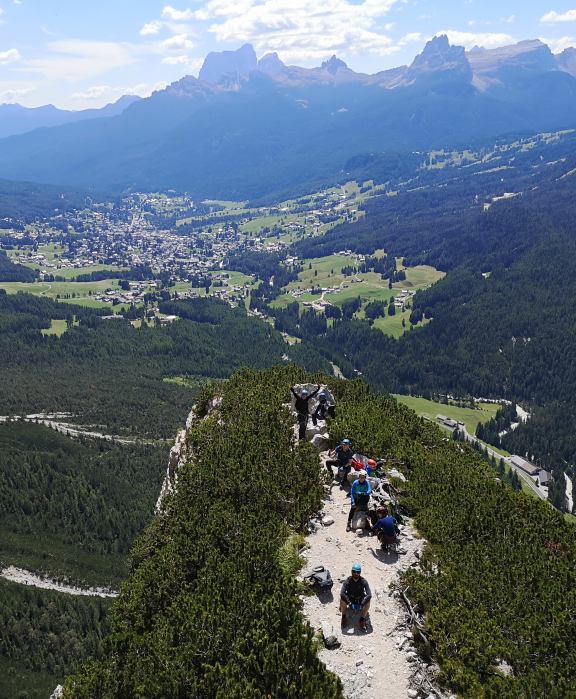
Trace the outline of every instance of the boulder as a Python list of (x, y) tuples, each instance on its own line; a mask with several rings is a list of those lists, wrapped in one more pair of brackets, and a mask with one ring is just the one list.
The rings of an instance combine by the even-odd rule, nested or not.
[(59, 699), (63, 696), (63, 692), (64, 692), (62, 685), (58, 685), (51, 696), (50, 699)]
[(329, 526), (333, 524), (335, 520), (334, 519), (332, 516), (326, 515), (328, 516), (323, 517), (322, 521), (322, 525), (325, 526)]
[(309, 420), (308, 426), (306, 430), (306, 437), (311, 440), (315, 436), (324, 433), (326, 429), (326, 425), (323, 421), (322, 424), (314, 425)]
[(368, 517), (366, 512), (360, 511), (357, 510), (354, 514), (351, 525), (353, 529), (364, 529), (366, 526), (368, 521)]
[(395, 469), (392, 469), (386, 472), (388, 473), (386, 474), (388, 478), (397, 478), (404, 482), (406, 482), (406, 478), (405, 477), (402, 473)]
[(327, 648), (335, 648), (340, 646), (340, 641), (338, 633), (330, 623), (326, 621), (322, 621), (322, 633), (324, 640), (324, 642)]
[(329, 436), (328, 432), (323, 434), (315, 434), (310, 441), (312, 445), (320, 451), (324, 451), (329, 448)]

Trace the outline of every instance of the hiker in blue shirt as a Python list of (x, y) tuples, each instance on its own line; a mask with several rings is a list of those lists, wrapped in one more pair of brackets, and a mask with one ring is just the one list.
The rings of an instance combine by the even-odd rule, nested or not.
[(379, 540), (383, 546), (393, 545), (397, 554), (402, 554), (407, 552), (400, 546), (400, 541), (398, 537), (400, 531), (394, 517), (389, 515), (387, 508), (383, 506), (377, 509), (377, 514), (379, 518), (375, 525), (371, 529), (372, 532), (377, 534)]
[(361, 506), (365, 507), (368, 503), (372, 491), (371, 486), (367, 478), (367, 474), (365, 470), (360, 470), (358, 473), (358, 479), (353, 482), (350, 494), (351, 498), (351, 507), (348, 518), (346, 530), (347, 532), (351, 531), (351, 523), (357, 507)]
[(341, 445), (337, 446), (334, 450), (330, 452), (330, 457), (336, 457), (336, 459), (331, 459), (326, 461), (326, 466), (330, 474), (334, 477), (332, 466), (337, 466), (343, 469), (341, 485), (343, 485), (351, 468), (350, 463), (352, 459), (353, 453), (349, 439), (343, 439)]

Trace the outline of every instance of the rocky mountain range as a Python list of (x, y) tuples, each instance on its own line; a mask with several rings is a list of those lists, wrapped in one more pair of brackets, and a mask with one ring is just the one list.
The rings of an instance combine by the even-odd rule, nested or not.
[(133, 104), (116, 116), (78, 121), (0, 140), (0, 177), (46, 183), (77, 185), (120, 191), (131, 188), (154, 189), (170, 188), (203, 196), (237, 199), (257, 197), (307, 181), (318, 181), (342, 172), (348, 159), (360, 154), (386, 150), (413, 151), (452, 147), (513, 132), (534, 132), (571, 127), (576, 109), (576, 51), (571, 48), (555, 57), (545, 43), (535, 40), (495, 49), (464, 50), (441, 36), (430, 40), (412, 64), (370, 75), (355, 72), (335, 56), (313, 69), (285, 65), (274, 52), (259, 59), (249, 43), (236, 50), (208, 54), (198, 78), (187, 76)]
[(99, 109), (88, 109), (76, 111), (62, 110), (50, 104), (35, 108), (28, 108), (18, 104), (0, 104), (0, 138), (25, 133), (40, 127), (50, 127), (90, 119), (116, 116), (122, 113), (128, 106), (141, 98), (135, 95), (124, 95), (115, 102), (110, 103)]

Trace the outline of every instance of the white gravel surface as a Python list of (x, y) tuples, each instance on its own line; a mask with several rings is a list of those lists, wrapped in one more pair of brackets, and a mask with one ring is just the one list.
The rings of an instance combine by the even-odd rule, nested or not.
[[(417, 537), (410, 523), (401, 532), (402, 547), (408, 551), (404, 556), (382, 551), (376, 536), (345, 531), (350, 504), (349, 494), (334, 483), (325, 501), (322, 517), (334, 518), (334, 524), (320, 527), (306, 538), (310, 547), (302, 555), (308, 562), (302, 573), (310, 572), (314, 566), (323, 565), (330, 571), (335, 583), (331, 591), (303, 598), (304, 612), (313, 628), (320, 630), (323, 621), (329, 622), (338, 632), (341, 643), (339, 648), (322, 650), (319, 655), (329, 670), (338, 675), (344, 684), (345, 695), (351, 699), (405, 699), (409, 697), (441, 697), (440, 693), (416, 691), (408, 680), (417, 668), (423, 669), (425, 665), (413, 651), (411, 630), (404, 625), (406, 614), (404, 604), (395, 596), (391, 596), (390, 583), (397, 579), (400, 571), (417, 562), (417, 553), (421, 552), (425, 541)], [(348, 624), (345, 630), (341, 631), (340, 592), (342, 581), (349, 576), (353, 563), (359, 563), (372, 591), (371, 609), (368, 615), (366, 633), (359, 628), (360, 611), (347, 612)]]
[(8, 567), (0, 570), (0, 576), (10, 581), (39, 588), (52, 590), (74, 595), (108, 597), (117, 597), (119, 593), (101, 588), (82, 588), (64, 583), (41, 577), (32, 572), (12, 566)]

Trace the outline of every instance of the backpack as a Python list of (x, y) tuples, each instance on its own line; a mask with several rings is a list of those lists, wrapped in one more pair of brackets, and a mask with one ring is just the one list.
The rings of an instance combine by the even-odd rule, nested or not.
[(312, 584), (316, 585), (323, 590), (327, 590), (331, 589), (333, 585), (333, 581), (329, 570), (326, 569), (322, 566), (316, 566), (309, 575), (305, 576), (305, 579), (309, 580)]
[(353, 469), (357, 471), (364, 470), (365, 470), (365, 466), (362, 462), (357, 460), (353, 457), (351, 460), (351, 465)]

